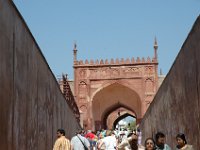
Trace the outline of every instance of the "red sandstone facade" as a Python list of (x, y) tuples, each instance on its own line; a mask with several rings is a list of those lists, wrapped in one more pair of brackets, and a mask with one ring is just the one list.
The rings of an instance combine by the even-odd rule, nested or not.
[(98, 60), (94, 61), (92, 60), (83, 62), (82, 60), (78, 61), (77, 58), (77, 54), (76, 43), (74, 46), (74, 88), (74, 93), (75, 99), (79, 109), (81, 116), (81, 123), (84, 128), (89, 129), (111, 128), (113, 123), (118, 117), (120, 108), (123, 114), (127, 114), (135, 117), (138, 123), (142, 118), (156, 93), (158, 88), (158, 72), (157, 49), (158, 47), (155, 39), (154, 48), (154, 56), (151, 60), (150, 56), (146, 59), (142, 58), (121, 60), (117, 59), (115, 60), (111, 59), (110, 61), (106, 60)]

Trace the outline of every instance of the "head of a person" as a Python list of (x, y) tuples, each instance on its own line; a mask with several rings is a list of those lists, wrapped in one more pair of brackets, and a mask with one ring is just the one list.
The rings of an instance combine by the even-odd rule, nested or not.
[[(138, 149), (138, 146), (137, 142), (138, 138), (136, 133), (134, 132), (130, 132), (132, 133), (129, 133), (127, 137), (129, 138), (129, 143), (132, 150)], [(131, 137), (131, 138), (130, 139), (130, 137)]]
[(91, 130), (87, 130), (87, 133), (91, 133), (92, 131)]
[(76, 136), (78, 134), (82, 135), (83, 134), (83, 130), (79, 129), (76, 131)]
[(127, 136), (129, 138), (130, 137), (133, 139), (131, 140), (136, 140), (137, 142), (138, 138), (138, 137), (135, 131), (130, 132)]
[(155, 137), (156, 144), (159, 148), (163, 149), (164, 148), (165, 140), (165, 136), (162, 132), (158, 132)]
[(102, 133), (99, 133), (98, 137), (100, 138), (98, 139), (103, 139), (104, 137)]
[(155, 148), (155, 143), (153, 139), (154, 138), (147, 138), (145, 141), (145, 150), (154, 150)]
[(111, 136), (112, 135), (112, 131), (110, 130), (106, 130), (106, 136)]
[(60, 138), (61, 136), (65, 136), (65, 130), (63, 129), (58, 129), (57, 132), (57, 137)]
[(178, 134), (177, 134), (176, 138), (177, 144), (177, 148), (179, 148), (179, 149), (183, 147), (187, 144), (187, 142), (184, 134), (180, 133)]

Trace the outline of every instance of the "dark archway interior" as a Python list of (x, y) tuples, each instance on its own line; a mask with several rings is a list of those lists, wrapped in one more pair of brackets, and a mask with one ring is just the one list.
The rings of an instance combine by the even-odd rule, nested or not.
[[(136, 114), (131, 108), (120, 103), (116, 103), (116, 104), (109, 108), (107, 110), (103, 115), (102, 118), (102, 127), (105, 129), (107, 129), (107, 122), (106, 122), (109, 115), (111, 113), (117, 109), (122, 107), (132, 112), (136, 115)], [(134, 116), (132, 117), (137, 118), (137, 116), (135, 116), (128, 114), (130, 115), (128, 115), (125, 117), (129, 116)], [(120, 118), (119, 120), (121, 120)]]

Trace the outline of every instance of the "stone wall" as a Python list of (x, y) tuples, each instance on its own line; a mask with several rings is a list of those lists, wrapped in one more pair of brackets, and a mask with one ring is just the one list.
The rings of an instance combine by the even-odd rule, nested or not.
[(11, 0), (0, 0), (0, 149), (9, 150), (51, 150), (56, 137), (56, 132), (57, 128), (64, 128), (66, 131), (69, 138), (74, 135), (76, 129), (80, 128), (71, 110), (68, 106), (59, 88), (58, 84), (38, 46), (35, 40), (27, 26)]
[(199, 150), (200, 140), (200, 17), (198, 17), (192, 29), (182, 47), (174, 63), (151, 104), (140, 125), (143, 133), (143, 143), (145, 138), (153, 136), (157, 131), (161, 131), (165, 133), (167, 137), (167, 143), (174, 149), (176, 142), (175, 136), (180, 132), (185, 134), (187, 139), (190, 144), (194, 145), (194, 150)]

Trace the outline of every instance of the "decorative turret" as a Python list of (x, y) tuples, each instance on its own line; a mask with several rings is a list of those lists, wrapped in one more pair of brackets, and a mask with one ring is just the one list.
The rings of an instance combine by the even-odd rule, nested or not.
[(77, 46), (75, 42), (74, 44), (73, 54), (74, 58), (74, 64), (76, 64), (77, 60)]
[(162, 70), (161, 68), (160, 71), (160, 75), (163, 75)]
[(111, 58), (111, 60), (106, 59), (106, 60), (101, 59), (93, 60), (94, 59), (89, 60), (85, 59), (87, 60), (77, 60), (77, 46), (75, 42), (74, 44), (73, 54), (74, 56), (74, 67), (83, 66), (83, 67), (88, 66), (101, 66), (114, 65), (118, 66), (116, 65), (125, 65), (132, 64), (132, 65), (136, 64), (140, 65), (139, 64), (143, 65), (144, 64), (156, 63), (156, 64), (158, 63), (157, 52), (158, 47), (157, 42), (157, 40), (155, 36), (154, 47), (154, 55), (152, 59), (150, 57), (144, 58), (137, 57), (136, 60), (133, 56), (131, 59), (127, 58), (128, 59), (120, 58), (122, 59), (117, 58), (115, 59)]
[(154, 58), (157, 63), (157, 52), (158, 46), (156, 37), (155, 36), (154, 47)]

